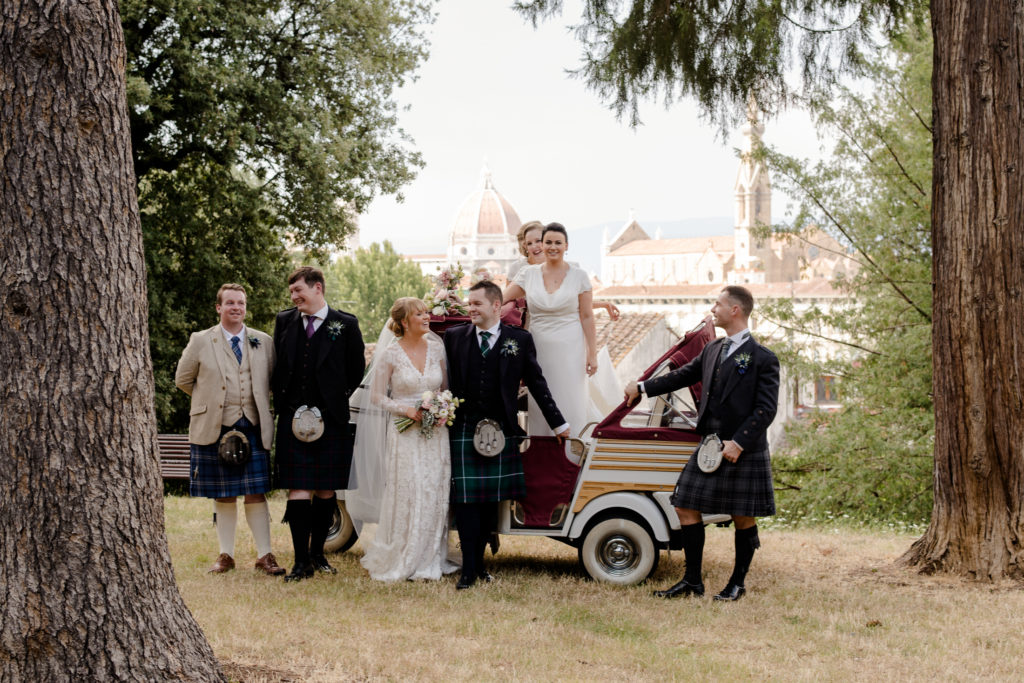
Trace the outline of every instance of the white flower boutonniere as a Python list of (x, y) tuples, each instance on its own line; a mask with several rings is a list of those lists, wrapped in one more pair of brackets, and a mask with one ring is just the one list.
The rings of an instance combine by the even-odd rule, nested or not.
[(343, 322), (335, 320), (327, 324), (327, 333), (331, 341), (338, 339), (337, 338), (345, 328), (345, 326)]
[(503, 344), (501, 350), (501, 355), (508, 357), (514, 357), (518, 355), (519, 349), (518, 343), (513, 339), (506, 339)]
[(751, 361), (751, 355), (748, 353), (735, 354), (735, 362), (738, 373), (742, 375), (747, 371)]
[(254, 335), (249, 335), (248, 340), (250, 347), (254, 349), (258, 349), (261, 343), (259, 339)]

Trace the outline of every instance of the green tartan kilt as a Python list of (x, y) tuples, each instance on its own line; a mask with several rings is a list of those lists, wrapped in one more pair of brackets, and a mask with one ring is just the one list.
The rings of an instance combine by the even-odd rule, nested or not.
[(451, 451), (452, 503), (481, 503), (522, 498), (525, 494), (525, 481), (521, 457), (518, 448), (520, 438), (516, 436), (506, 437), (505, 447), (501, 453), (491, 457), (480, 456), (473, 446), (475, 424), (455, 427), (448, 433)]

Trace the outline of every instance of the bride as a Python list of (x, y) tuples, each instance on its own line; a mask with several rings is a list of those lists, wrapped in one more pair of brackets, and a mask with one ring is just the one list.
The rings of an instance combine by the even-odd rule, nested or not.
[[(435, 392), (448, 384), (443, 342), (429, 330), (430, 315), (423, 300), (403, 296), (392, 305), (389, 322), (381, 334), (359, 404), (351, 488), (346, 495), (346, 505), (350, 515), (362, 527), (359, 534), (366, 550), (361, 562), (375, 580), (435, 579), (458, 568), (447, 562), (450, 461), (447, 427), (439, 424), (428, 438), (419, 429), (422, 416), (419, 405), (425, 392)], [(395, 418), (410, 417), (416, 423), (401, 433), (395, 427)]]

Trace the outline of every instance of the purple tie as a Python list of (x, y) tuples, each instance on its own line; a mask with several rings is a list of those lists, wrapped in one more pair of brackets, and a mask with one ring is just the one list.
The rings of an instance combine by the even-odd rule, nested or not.
[(316, 320), (316, 316), (309, 315), (307, 318), (307, 324), (305, 329), (307, 338), (311, 338), (315, 332), (314, 321)]

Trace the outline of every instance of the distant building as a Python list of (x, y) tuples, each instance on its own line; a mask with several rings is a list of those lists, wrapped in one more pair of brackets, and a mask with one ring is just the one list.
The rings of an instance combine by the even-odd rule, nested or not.
[(480, 187), (466, 198), (460, 206), (450, 230), (447, 251), (448, 262), (461, 264), (467, 273), (482, 267), (493, 273), (505, 273), (512, 262), (520, 257), (516, 236), (522, 223), (517, 213), (508, 200), (498, 192), (493, 183), (490, 170), (485, 166), (482, 170)]

